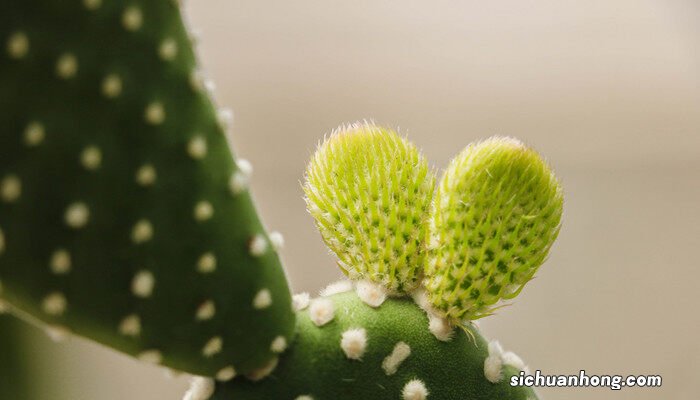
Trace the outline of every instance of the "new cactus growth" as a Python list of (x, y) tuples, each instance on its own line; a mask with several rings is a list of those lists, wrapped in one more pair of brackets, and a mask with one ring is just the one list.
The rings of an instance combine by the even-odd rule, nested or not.
[(536, 399), (533, 390), (509, 386), (507, 378), (525, 368), (521, 359), (482, 337), (472, 320), (490, 314), (502, 301), (514, 298), (543, 263), (560, 227), (562, 192), (547, 164), (533, 151), (514, 139), (494, 138), (466, 147), (449, 165), (439, 182), (416, 146), (393, 131), (367, 122), (340, 127), (319, 146), (307, 169), (304, 187), (308, 209), (348, 280), (329, 285), (316, 300), (303, 293), (292, 298), (274, 246), (279, 236), (265, 233), (246, 190), (251, 168), (245, 160), (234, 160), (227, 143), (225, 113), (218, 113), (201, 78), (177, 1), (96, 0), (72, 1), (31, 0), (0, 5), (0, 39), (6, 41), (0, 64), (0, 295), (16, 315), (46, 327), (57, 338), (69, 334), (84, 336), (141, 359), (200, 376), (185, 396), (185, 400), (228, 399), (350, 400), (358, 398), (420, 400)]

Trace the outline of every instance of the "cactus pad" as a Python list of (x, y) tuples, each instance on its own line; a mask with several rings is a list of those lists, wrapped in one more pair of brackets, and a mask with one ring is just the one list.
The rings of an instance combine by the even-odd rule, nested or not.
[(204, 88), (176, 0), (49, 1), (28, 0), (0, 3), (0, 266), (1, 296), (25, 315), (49, 325), (56, 332), (73, 332), (151, 362), (224, 380), (264, 365), (280, 350), (275, 344), (292, 338), (294, 319), (288, 287), (277, 256), (257, 216), (246, 188), (250, 167), (244, 160), (233, 161), (225, 135), (225, 127)]
[(426, 162), (414, 145), (390, 130), (367, 123), (359, 123), (346, 127), (341, 127), (322, 143), (308, 166), (304, 188), (309, 209), (327, 245), (338, 256), (341, 269), (352, 278), (363, 278), (382, 284), (393, 292), (404, 292), (415, 288), (420, 283), (424, 255), (424, 240), (429, 206), (434, 188), (434, 177)]
[(452, 161), (439, 182), (430, 215), (430, 248), (426, 270), (426, 287), (433, 306), (443, 315), (454, 320), (479, 318), (492, 312), (492, 308), (499, 300), (513, 298), (532, 277), (543, 262), (559, 231), (563, 201), (562, 192), (558, 182), (547, 165), (538, 154), (515, 139), (505, 138), (492, 138), (469, 146)]
[[(438, 340), (428, 331), (428, 317), (410, 298), (389, 299), (377, 308), (369, 307), (354, 293), (342, 293), (325, 298), (313, 300), (307, 309), (299, 312), (297, 320), (297, 338), (292, 347), (281, 358), (270, 378), (260, 382), (251, 382), (242, 378), (217, 385), (211, 400), (263, 400), (270, 399), (293, 400), (322, 400), (327, 399), (350, 400), (362, 399), (385, 400), (492, 400), (533, 400), (538, 398), (530, 388), (510, 387), (509, 378), (524, 367), (516, 355), (505, 356), (496, 342), (489, 344), (472, 326), (468, 327), (469, 334), (459, 329), (448, 343)], [(315, 315), (314, 302), (324, 301), (333, 311), (333, 319), (319, 326)], [(199, 381), (186, 399), (203, 400), (208, 398), (212, 389)], [(196, 395), (198, 388), (202, 396)]]

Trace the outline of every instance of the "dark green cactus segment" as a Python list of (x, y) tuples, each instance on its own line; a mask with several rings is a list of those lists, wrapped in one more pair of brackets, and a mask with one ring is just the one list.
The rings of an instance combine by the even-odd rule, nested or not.
[[(320, 308), (312, 303), (308, 311), (299, 312), (297, 320), (297, 338), (291, 348), (280, 359), (278, 366), (268, 379), (260, 382), (251, 382), (243, 378), (217, 385), (212, 400), (261, 400), (265, 399), (296, 400), (351, 400), (362, 399), (385, 400), (461, 400), (494, 399), (509, 400), (538, 398), (531, 389), (509, 386), (509, 377), (518, 373), (516, 368), (499, 364), (494, 372), (501, 372), (497, 383), (487, 380), (484, 364), (489, 356), (489, 345), (473, 328), (469, 328), (473, 337), (463, 331), (456, 332), (452, 340), (445, 342), (437, 340), (428, 330), (428, 318), (422, 310), (408, 299), (390, 299), (377, 308), (372, 308), (363, 302), (353, 293), (344, 293), (327, 298), (334, 306), (334, 319), (318, 327)], [(192, 395), (186, 399), (206, 399), (206, 390), (201, 397)]]
[(48, 1), (30, 0), (0, 3), (0, 261), (1, 296), (17, 308), (50, 325), (61, 327), (140, 358), (196, 374), (228, 379), (236, 372), (247, 372), (268, 362), (283, 347), (270, 345), (292, 339), (294, 316), (284, 273), (245, 188), (250, 165), (232, 158), (221, 122), (197, 74), (195, 58), (176, 1), (97, 0)]

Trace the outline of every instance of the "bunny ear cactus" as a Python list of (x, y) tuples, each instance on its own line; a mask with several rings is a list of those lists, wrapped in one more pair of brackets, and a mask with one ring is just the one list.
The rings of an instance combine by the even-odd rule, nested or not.
[(313, 301), (306, 295), (297, 295), (297, 338), (268, 380), (257, 382), (241, 379), (221, 384), (199, 379), (185, 398), (189, 400), (214, 399), (271, 399), (316, 400), (327, 399), (426, 400), (537, 399), (531, 388), (509, 386), (509, 378), (526, 369), (521, 359), (512, 352), (504, 352), (499, 343), (485, 340), (470, 320), (487, 315), (499, 301), (514, 298), (544, 260), (558, 232), (562, 209), (561, 187), (543, 160), (533, 151), (514, 139), (494, 138), (467, 147), (449, 166), (433, 194), (434, 176), (414, 145), (391, 130), (366, 123), (340, 128), (321, 144), (310, 162), (304, 187), (308, 206), (326, 243), (337, 254), (341, 268), (352, 280), (330, 285)]
[(295, 318), (285, 277), (271, 242), (259, 220), (246, 189), (251, 165), (243, 160), (233, 161), (225, 135), (226, 125), (209, 99), (176, 1), (96, 0), (53, 1), (30, 0), (0, 3), (0, 294), (22, 317), (46, 324), (56, 338), (73, 332), (147, 361), (200, 375), (229, 379), (237, 373), (248, 373), (269, 363), (292, 337)]

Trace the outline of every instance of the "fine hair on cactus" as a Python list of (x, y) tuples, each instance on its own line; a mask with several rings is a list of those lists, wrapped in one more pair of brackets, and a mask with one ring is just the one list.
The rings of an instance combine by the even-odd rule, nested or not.
[[(533, 388), (511, 386), (508, 379), (528, 369), (519, 357), (485, 336), (473, 321), (487, 316), (516, 297), (544, 263), (560, 229), (564, 194), (549, 165), (532, 148), (511, 137), (493, 137), (465, 146), (442, 172), (399, 130), (368, 121), (344, 124), (322, 138), (304, 173), (302, 188), (308, 212), (346, 279), (328, 285), (316, 298), (306, 293), (292, 295), (278, 251), (284, 242), (282, 235), (265, 229), (248, 189), (253, 171), (251, 163), (232, 154), (228, 141), (231, 113), (217, 106), (208, 80), (204, 79), (178, 1), (89, 0), (66, 2), (32, 0), (0, 4), (0, 37), (6, 44), (0, 63), (0, 308), (43, 329), (57, 342), (73, 336), (88, 339), (141, 361), (193, 376), (185, 400), (357, 400), (537, 400)], [(0, 341), (12, 340), (19, 319), (0, 318)], [(18, 363), (16, 354), (7, 350), (9, 362)]]

